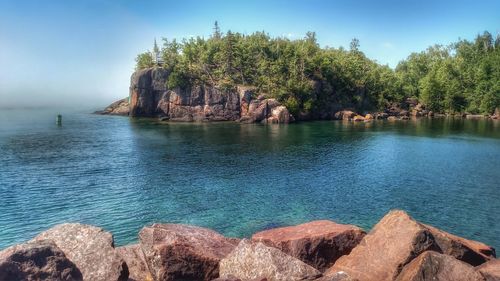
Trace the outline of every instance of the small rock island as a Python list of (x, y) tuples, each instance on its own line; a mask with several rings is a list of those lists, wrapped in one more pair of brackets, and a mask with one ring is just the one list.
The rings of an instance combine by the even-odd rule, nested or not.
[(244, 239), (226, 237), (210, 229), (191, 225), (158, 223), (146, 226), (138, 233), (138, 244), (115, 247), (112, 234), (98, 227), (74, 223), (61, 224), (41, 233), (28, 242), (10, 247), (0, 252), (0, 281), (25, 280), (143, 281), (177, 281), (181, 280), (200, 281), (295, 281), (303, 280), (320, 281), (424, 281), (428, 280), (457, 281), (489, 281), (500, 280), (500, 260), (496, 259), (495, 249), (483, 243), (459, 237), (415, 220), (404, 211), (394, 210), (387, 214), (367, 233), (357, 226), (341, 224), (326, 220), (314, 221), (298, 225), (264, 230)]

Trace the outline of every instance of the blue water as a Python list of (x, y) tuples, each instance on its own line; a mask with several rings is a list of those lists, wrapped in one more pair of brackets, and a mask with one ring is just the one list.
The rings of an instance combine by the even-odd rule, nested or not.
[(227, 123), (205, 124), (162, 124), (151, 120), (104, 116), (63, 111), (63, 127), (55, 126), (55, 111), (28, 111), (0, 110), (0, 249), (30, 239), (39, 232), (61, 222), (79, 222), (101, 226), (114, 234), (117, 246), (137, 241), (137, 233), (144, 225), (159, 222), (186, 223), (209, 227), (229, 236), (248, 236), (255, 231), (276, 226), (295, 224), (315, 219), (330, 219), (343, 223), (351, 223), (369, 229), (391, 208), (401, 208), (420, 220), (456, 234), (481, 241), (500, 248), (500, 121), (438, 119), (401, 122), (347, 123), (329, 121), (294, 124), (285, 126)]

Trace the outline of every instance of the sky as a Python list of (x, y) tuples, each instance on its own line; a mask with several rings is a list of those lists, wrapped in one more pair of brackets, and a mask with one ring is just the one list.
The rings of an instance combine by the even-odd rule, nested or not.
[(263, 30), (274, 36), (284, 36), (294, 39), (302, 38), (307, 31), (316, 31), (318, 41), (322, 47), (348, 47), (352, 38), (360, 39), (360, 49), (369, 57), (381, 63), (394, 67), (411, 53), (422, 51), (432, 44), (448, 44), (461, 38), (472, 40), (477, 34), (487, 30), (495, 36), (500, 32), (500, 0), (419, 0), (342, 1), (330, 0), (276, 1), (270, 0), (242, 1), (216, 0), (206, 1), (184, 0), (180, 1), (82, 0), (0, 0), (0, 107), (71, 106), (86, 108), (104, 107), (113, 101), (128, 95), (129, 80), (134, 68), (136, 54), (152, 49), (154, 37), (161, 41), (162, 37), (182, 39), (193, 36), (210, 36), (215, 21), (219, 22), (222, 31), (229, 30), (248, 34)]

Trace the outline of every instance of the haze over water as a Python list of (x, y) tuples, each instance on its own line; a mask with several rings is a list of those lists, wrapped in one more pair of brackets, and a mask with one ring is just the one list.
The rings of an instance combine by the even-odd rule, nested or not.
[(213, 228), (229, 236), (245, 237), (258, 230), (275, 226), (296, 224), (316, 219), (331, 219), (338, 222), (356, 224), (368, 229), (392, 208), (404, 209), (417, 219), (458, 235), (478, 240), (499, 248), (500, 227), (498, 223), (500, 195), (500, 122), (487, 120), (442, 119), (394, 122), (344, 123), (337, 121), (312, 122), (277, 126), (270, 125), (227, 123), (197, 124), (161, 123), (151, 120), (91, 115), (72, 111), (63, 112), (63, 127), (55, 126), (55, 112), (51, 110), (1, 110), (0, 116), (0, 249), (30, 239), (38, 233), (58, 223), (79, 222), (100, 226), (114, 233), (117, 245), (132, 243), (143, 226), (156, 222), (188, 223)]

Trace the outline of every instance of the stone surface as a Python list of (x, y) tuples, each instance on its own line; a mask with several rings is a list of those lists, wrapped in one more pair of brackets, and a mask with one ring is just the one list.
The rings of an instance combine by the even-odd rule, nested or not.
[(294, 226), (284, 227), (272, 229), (256, 233), (252, 236), (252, 240), (261, 242), (269, 246), (275, 247), (292, 256), (299, 259), (321, 271), (323, 271), (332, 266), (333, 264), (340, 256), (348, 254), (359, 243), (366, 233), (361, 229), (352, 225), (345, 225), (326, 220), (314, 221)]
[(355, 115), (357, 116), (354, 116), (352, 120), (355, 121), (364, 121), (365, 119), (364, 117), (360, 115)]
[(477, 269), (484, 277), (486, 281), (500, 281), (500, 260), (496, 259), (489, 261), (477, 267)]
[(366, 122), (367, 121), (370, 121), (374, 119), (374, 116), (371, 114), (366, 114), (364, 118)]
[(73, 281), (82, 280), (82, 275), (79, 269), (64, 254), (52, 241), (46, 240), (42, 240), (35, 242), (31, 242), (10, 247), (0, 252), (0, 281), (30, 280), (36, 280), (57, 281), (64, 280)]
[(446, 232), (425, 224), (421, 224), (429, 230), (434, 237), (437, 245), (442, 253), (453, 256), (455, 258), (475, 266), (479, 265), (495, 258), (496, 254), (495, 249), (483, 243), (463, 238)]
[(395, 210), (390, 212), (378, 223), (374, 227), (363, 239), (358, 246), (353, 249), (350, 254), (339, 258), (333, 267), (328, 270), (325, 275), (329, 276), (341, 271), (345, 272), (353, 278), (359, 279), (360, 281), (371, 280), (394, 280), (400, 272), (403, 267), (422, 252), (436, 248), (434, 240), (430, 231), (414, 220), (404, 212)]
[(263, 95), (257, 96), (254, 89), (250, 87), (239, 87), (233, 90), (223, 90), (216, 87), (205, 85), (170, 89), (166, 87), (169, 73), (166, 69), (155, 67), (134, 72), (131, 78), (130, 92), (129, 96), (130, 102), (130, 116), (158, 117), (164, 120), (189, 122), (196, 121), (231, 121), (281, 123), (288, 123), (294, 121), (287, 108), (273, 99), (268, 99)]
[(238, 239), (227, 238), (212, 230), (200, 227), (178, 224), (153, 224), (152, 226), (144, 227), (139, 234), (140, 245), (145, 257), (146, 263), (154, 280), (190, 280), (194, 281), (199, 280), (211, 280), (219, 277), (219, 261), (233, 250), (237, 244)]
[(471, 265), (460, 261), (450, 256), (431, 251), (427, 251), (420, 255), (404, 267), (403, 269), (395, 281), (485, 281), (481, 274), (474, 269)]
[(341, 120), (351, 120), (355, 115), (356, 117), (356, 113), (352, 111), (348, 110), (341, 110), (343, 111), (339, 111), (334, 114), (334, 119)]
[(64, 253), (78, 268), (81, 272), (84, 280), (93, 281), (104, 281), (127, 280), (128, 276), (128, 269), (126, 264), (123, 259), (119, 256), (114, 247), (114, 242), (111, 233), (107, 232), (100, 228), (93, 226), (74, 223), (64, 223), (56, 226), (39, 234), (31, 241), (49, 240), (53, 241)]
[(153, 279), (147, 267), (144, 256), (142, 250), (138, 244), (125, 246), (117, 247), (116, 250), (126, 263), (129, 271), (129, 276), (128, 281), (148, 281)]
[(118, 115), (127, 116), (129, 113), (129, 105), (128, 98), (124, 98), (113, 103), (104, 109), (105, 110), (95, 112), (96, 114), (109, 115)]
[(293, 257), (284, 253), (276, 248), (267, 246), (260, 242), (253, 242), (244, 238), (238, 245), (227, 257), (221, 260), (220, 265), (220, 273), (221, 277), (234, 276), (243, 280), (266, 277), (268, 281), (275, 281), (314, 280), (321, 276), (320, 272), (312, 267)]
[(344, 272), (338, 272), (334, 274), (329, 276), (323, 276), (318, 279), (314, 280), (315, 281), (358, 281), (358, 280), (353, 278), (346, 273)]
[(472, 265), (478, 265), (494, 258), (496, 253), (494, 249), (482, 243), (462, 238), (443, 231), (431, 226), (420, 223), (416, 221), (403, 211), (396, 210), (388, 213), (373, 229), (370, 233), (366, 235), (357, 247), (353, 249), (349, 255), (341, 257), (332, 268), (328, 269), (327, 275), (340, 271), (344, 271), (361, 281), (366, 280), (394, 280), (404, 266), (421, 253), (427, 250), (431, 250), (449, 255)]

